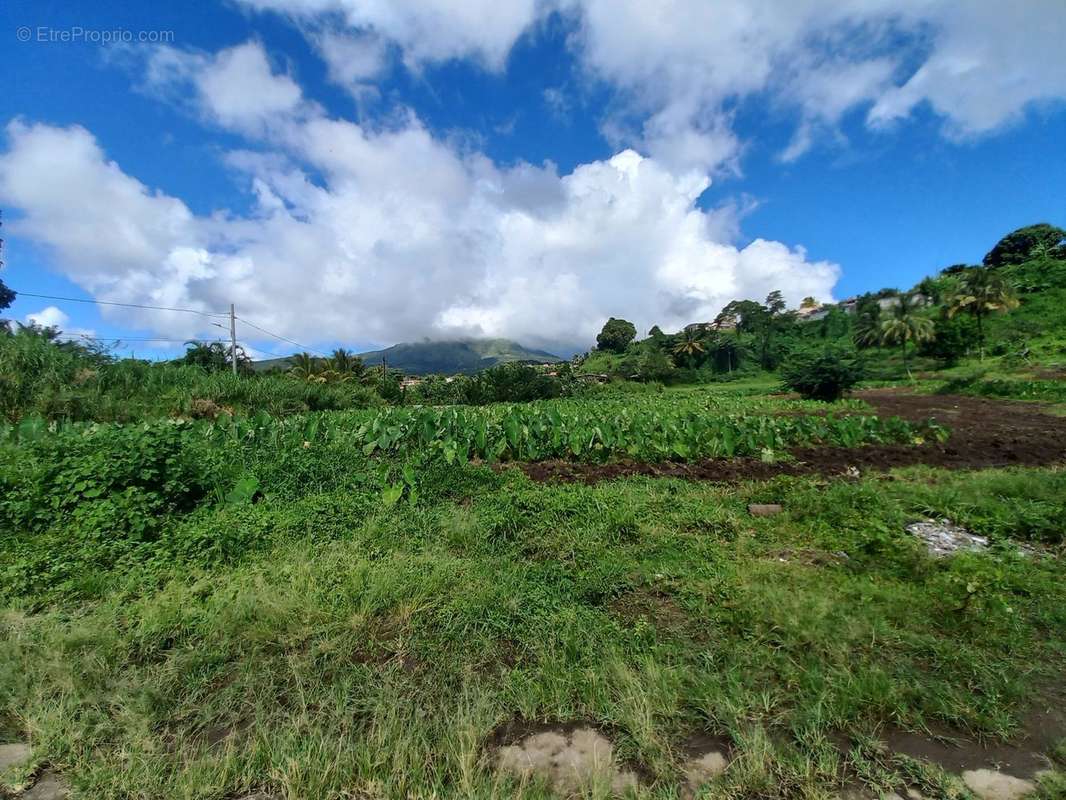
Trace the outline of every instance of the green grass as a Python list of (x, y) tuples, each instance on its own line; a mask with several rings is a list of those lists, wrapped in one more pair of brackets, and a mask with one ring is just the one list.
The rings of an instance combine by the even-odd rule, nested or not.
[[(1039, 470), (952, 474), (920, 469), (858, 483), (787, 479), (728, 488), (666, 480), (632, 479), (591, 486), (536, 486), (520, 475), (467, 466), (439, 476), (437, 492), (416, 506), (382, 507), (371, 488), (283, 489), (250, 507), (215, 506), (175, 519), (165, 535), (173, 547), (165, 559), (120, 561), (91, 579), (96, 593), (71, 589), (29, 612), (25, 598), (10, 598), (0, 626), (0, 706), (16, 730), (29, 734), (36, 756), (67, 774), (82, 798), (228, 798), (259, 787), (286, 797), (513, 797), (519, 791), (495, 775), (484, 746), (495, 726), (513, 718), (594, 721), (609, 730), (622, 754), (643, 764), (653, 783), (646, 796), (677, 797), (684, 738), (695, 730), (727, 734), (745, 756), (723, 779), (714, 797), (827, 797), (842, 783), (843, 760), (826, 738), (841, 729), (860, 738), (885, 722), (914, 728), (937, 721), (992, 736), (1009, 736), (1032, 689), (1060, 678), (1066, 655), (1066, 585), (1060, 560), (1018, 558), (1008, 544), (1030, 531), (1010, 523), (1018, 502), (1050, 503), (1049, 513), (1064, 514), (1063, 472)], [(903, 523), (925, 513), (954, 513), (1004, 546), (990, 554), (932, 563), (902, 531)], [(870, 785), (884, 785), (885, 765), (869, 750), (856, 753), (851, 765)], [(818, 565), (780, 560), (782, 552), (845, 551), (850, 558)], [(750, 519), (747, 502), (782, 501), (785, 515)], [(926, 770), (927, 789), (950, 786), (949, 778)], [(211, 555), (211, 540), (232, 543), (224, 557)], [(976, 601), (964, 602), (971, 584), (979, 584)]]

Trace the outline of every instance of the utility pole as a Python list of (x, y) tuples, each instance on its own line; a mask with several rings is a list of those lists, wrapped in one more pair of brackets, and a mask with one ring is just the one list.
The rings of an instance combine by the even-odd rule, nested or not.
[(238, 373), (238, 364), (237, 351), (235, 306), (231, 302), (229, 315), (230, 319), (231, 355), (232, 372), (235, 377)]

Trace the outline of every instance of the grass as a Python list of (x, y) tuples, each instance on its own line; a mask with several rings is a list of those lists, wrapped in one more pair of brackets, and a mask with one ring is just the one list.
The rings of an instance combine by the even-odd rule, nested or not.
[[(244, 381), (171, 367), (121, 363), (93, 376), (61, 353), (39, 351), (39, 343), (11, 337), (0, 355), (0, 395), (10, 420), (30, 415), (138, 423), (39, 429), (0, 441), (0, 741), (30, 741), (34, 764), (0, 776), (0, 795), (44, 764), (66, 776), (78, 798), (236, 800), (259, 790), (279, 799), (548, 797), (544, 784), (518, 784), (494, 770), (493, 745), (501, 726), (517, 722), (593, 724), (610, 737), (622, 759), (640, 769), (643, 797), (681, 797), (689, 741), (700, 734), (727, 738), (736, 757), (705, 797), (835, 799), (847, 784), (885, 793), (917, 785), (930, 797), (970, 800), (954, 775), (881, 749), (877, 738), (887, 728), (949, 728), (962, 735), (1000, 740), (1018, 736), (1033, 698), (1066, 691), (1066, 572), (1062, 560), (1066, 475), (1062, 468), (953, 472), (920, 467), (854, 481), (783, 477), (729, 487), (665, 479), (630, 478), (592, 485), (536, 485), (517, 470), (421, 459), (414, 499), (397, 456), (368, 456), (353, 431), (368, 419), (402, 417), (405, 410), (350, 410), (381, 402), (358, 387), (315, 387), (277, 376)], [(761, 374), (703, 386), (606, 385), (581, 398), (539, 402), (533, 407), (565, 414), (659, 413), (804, 415), (824, 406), (777, 395), (778, 378)], [(921, 517), (948, 517), (991, 540), (990, 551), (933, 562), (903, 527)], [(140, 420), (188, 412), (194, 400), (294, 415), (279, 424), (258, 416), (226, 427)], [(1055, 752), (1058, 770), (1041, 781), (1040, 800), (1065, 796), (1066, 741)], [(973, 374), (969, 364), (907, 384), (924, 392)], [(1008, 356), (995, 356), (983, 381), (1019, 377)], [(781, 515), (753, 519), (748, 503), (782, 503)], [(508, 413), (504, 406), (469, 411), (493, 420)], [(853, 399), (837, 406), (846, 413), (870, 409)]]
[[(387, 508), (350, 489), (286, 493), (240, 509), (217, 507), (173, 522), (174, 542), (212, 530), (220, 540), (244, 530), (255, 543), (213, 563), (194, 550), (159, 563), (125, 562), (106, 570), (93, 601), (75, 594), (52, 598), (33, 612), (11, 597), (0, 628), (0, 704), (16, 729), (28, 732), (36, 757), (63, 771), (83, 798), (229, 798), (261, 788), (285, 798), (546, 796), (542, 787), (511, 785), (494, 773), (486, 746), (495, 727), (510, 720), (590, 720), (610, 732), (622, 755), (644, 766), (650, 797), (677, 797), (684, 740), (695, 731), (725, 734), (744, 755), (715, 788), (715, 797), (829, 797), (842, 784), (845, 758), (829, 744), (831, 735), (846, 730), (862, 742), (883, 723), (915, 728), (936, 721), (990, 736), (1009, 736), (1032, 689), (1060, 679), (1066, 648), (1066, 584), (1059, 559), (1020, 559), (1008, 545), (1028, 530), (1012, 525), (1009, 510), (1021, 501), (1049, 503), (1061, 519), (1064, 508), (1063, 473), (1051, 470), (996, 471), (970, 475), (917, 470), (856, 482), (785, 479), (726, 488), (668, 480), (631, 479), (592, 486), (535, 486), (518, 473), (469, 467), (452, 469), (434, 498)], [(1004, 546), (992, 554), (932, 563), (902, 531), (904, 522), (922, 513), (955, 513)], [(887, 789), (896, 768), (868, 746), (847, 757), (852, 776)], [(800, 551), (845, 551), (849, 559), (814, 565), (781, 556)], [(750, 519), (747, 502), (783, 502), (786, 514)], [(929, 769), (920, 777), (930, 791), (952, 792), (951, 778)], [(963, 603), (974, 582), (980, 583), (977, 602)]]

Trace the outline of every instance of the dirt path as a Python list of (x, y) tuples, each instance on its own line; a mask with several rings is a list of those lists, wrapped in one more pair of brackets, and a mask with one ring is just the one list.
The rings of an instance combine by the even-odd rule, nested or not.
[(532, 480), (592, 483), (629, 475), (665, 476), (727, 483), (750, 479), (765, 479), (778, 475), (837, 475), (855, 469), (865, 471), (924, 464), (952, 469), (973, 469), (1019, 465), (1036, 466), (1066, 462), (1066, 418), (1050, 415), (1038, 404), (953, 395), (920, 395), (896, 389), (862, 391), (855, 396), (871, 404), (880, 417), (898, 416), (910, 421), (934, 420), (952, 429), (947, 443), (929, 443), (918, 447), (906, 445), (881, 445), (852, 448), (830, 447), (798, 448), (791, 451), (796, 462), (769, 464), (750, 458), (712, 459), (691, 463), (667, 462), (655, 464), (625, 460), (606, 464), (587, 464), (558, 460), (518, 465)]

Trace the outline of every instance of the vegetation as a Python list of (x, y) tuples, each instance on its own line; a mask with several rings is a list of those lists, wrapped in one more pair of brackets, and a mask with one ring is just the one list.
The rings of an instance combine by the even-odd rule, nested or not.
[(471, 340), (407, 343), (395, 345), (384, 350), (365, 353), (360, 356), (367, 366), (377, 366), (385, 362), (388, 366), (412, 375), (445, 374), (473, 374), (498, 364), (512, 363), (541, 364), (554, 363), (562, 360), (557, 356), (542, 350), (530, 349), (508, 339)]
[(971, 269), (961, 274), (956, 293), (949, 299), (948, 314), (952, 315), (961, 312), (969, 313), (975, 319), (978, 346), (983, 360), (985, 342), (983, 322), (989, 315), (1016, 307), (1018, 302), (1013, 293), (1002, 276), (987, 269)]
[(636, 336), (636, 328), (632, 323), (625, 320), (611, 317), (604, 325), (601, 331), (597, 336), (597, 349), (618, 353), (623, 352)]
[(71, 342), (55, 342), (52, 332), (24, 328), (13, 334), (0, 335), (0, 419), (15, 421), (31, 415), (49, 419), (130, 422), (163, 417), (214, 417), (220, 414), (251, 414), (261, 411), (280, 416), (299, 412), (364, 408), (383, 402), (372, 389), (356, 383), (330, 384), (295, 380), (286, 375), (232, 375), (227, 367), (190, 364), (184, 362), (156, 363), (126, 359), (118, 360), (95, 348)]
[(880, 333), (881, 343), (888, 346), (899, 346), (904, 366), (909, 371), (907, 364), (907, 343), (912, 342), (919, 344), (930, 341), (934, 338), (934, 324), (929, 318), (920, 314), (908, 296), (900, 295), (896, 303), (892, 306), (890, 316), (881, 322)]
[(1024, 263), (1035, 258), (1066, 258), (1066, 230), (1043, 223), (1020, 228), (1003, 237), (983, 259), (984, 266), (992, 268)]
[[(846, 393), (862, 379), (896, 384), (911, 367), (917, 388), (1066, 403), (1066, 262), (1034, 245), (1021, 261), (947, 270), (906, 291), (884, 290), (803, 319), (787, 310), (779, 293), (729, 304), (714, 320), (639, 340), (617, 319), (610, 345), (560, 367), (503, 362), (469, 375), (433, 375), (414, 385), (347, 352), (294, 355), (283, 370), (231, 374), (225, 346), (192, 344), (184, 359), (162, 365), (123, 359), (31, 328), (0, 336), (0, 741), (29, 741), (33, 763), (0, 774), (0, 796), (46, 765), (72, 782), (76, 798), (154, 798), (549, 797), (549, 789), (496, 771), (496, 746), (518, 730), (582, 723), (596, 726), (640, 776), (640, 798), (690, 797), (685, 771), (710, 737), (728, 742), (732, 763), (701, 796), (821, 799), (860, 787), (875, 797), (916, 787), (927, 797), (967, 798), (956, 777), (876, 743), (894, 728), (997, 740), (1022, 737), (1028, 703), (1060, 690), (1066, 666), (1065, 471), (1059, 466), (959, 471), (926, 467), (858, 474), (848, 465), (863, 452), (903, 452), (948, 435), (940, 425), (883, 417)], [(733, 485), (647, 476), (567, 483), (534, 481), (538, 469), (603, 476), (637, 460), (656, 472), (696, 469), (709, 456), (739, 469)], [(990, 541), (988, 550), (934, 560), (905, 525), (945, 517)], [(798, 464), (828, 446), (847, 476), (742, 478)], [(1066, 763), (1040, 778), (1036, 800), (1062, 797)], [(751, 504), (781, 504), (776, 516), (752, 517)]]
[(859, 383), (863, 375), (863, 368), (853, 352), (827, 347), (821, 350), (811, 351), (794, 354), (787, 365), (782, 371), (783, 380), (786, 387), (798, 393), (801, 397), (826, 402), (835, 402)]
[[(677, 797), (691, 736), (707, 730), (729, 738), (742, 756), (714, 786), (727, 796), (836, 795), (845, 779), (887, 792), (907, 776), (929, 796), (952, 796), (957, 786), (943, 772), (889, 759), (869, 738), (884, 720), (910, 728), (945, 723), (990, 736), (1008, 735), (1035, 684), (1052, 679), (1066, 655), (1066, 584), (1059, 559), (1018, 557), (1011, 542), (1060, 538), (1066, 485), (1059, 469), (957, 474), (921, 469), (852, 481), (783, 478), (731, 487), (662, 479), (633, 479), (590, 485), (536, 485), (517, 471), (499, 472), (478, 464), (423, 463), (408, 484), (403, 460), (371, 454), (342, 414), (299, 420), (26, 429), (0, 447), (0, 525), (19, 534), (0, 540), (0, 592), (7, 611), (0, 633), (0, 697), (17, 730), (31, 730), (35, 757), (61, 770), (88, 798), (242, 796), (259, 790), (286, 797), (548, 795), (541, 787), (522, 789), (493, 770), (494, 731), (512, 720), (590, 721), (608, 731), (624, 757), (642, 765), (646, 796)], [(933, 562), (901, 527), (919, 515), (948, 515), (997, 543), (994, 552)], [(717, 389), (690, 393), (717, 409), (803, 410), (813, 405)], [(782, 502), (785, 514), (752, 521), (747, 503)], [(846, 755), (828, 744), (842, 730), (854, 736), (856, 752)], [(422, 413), (396, 408), (380, 419)], [(633, 395), (639, 409), (653, 398)]]

